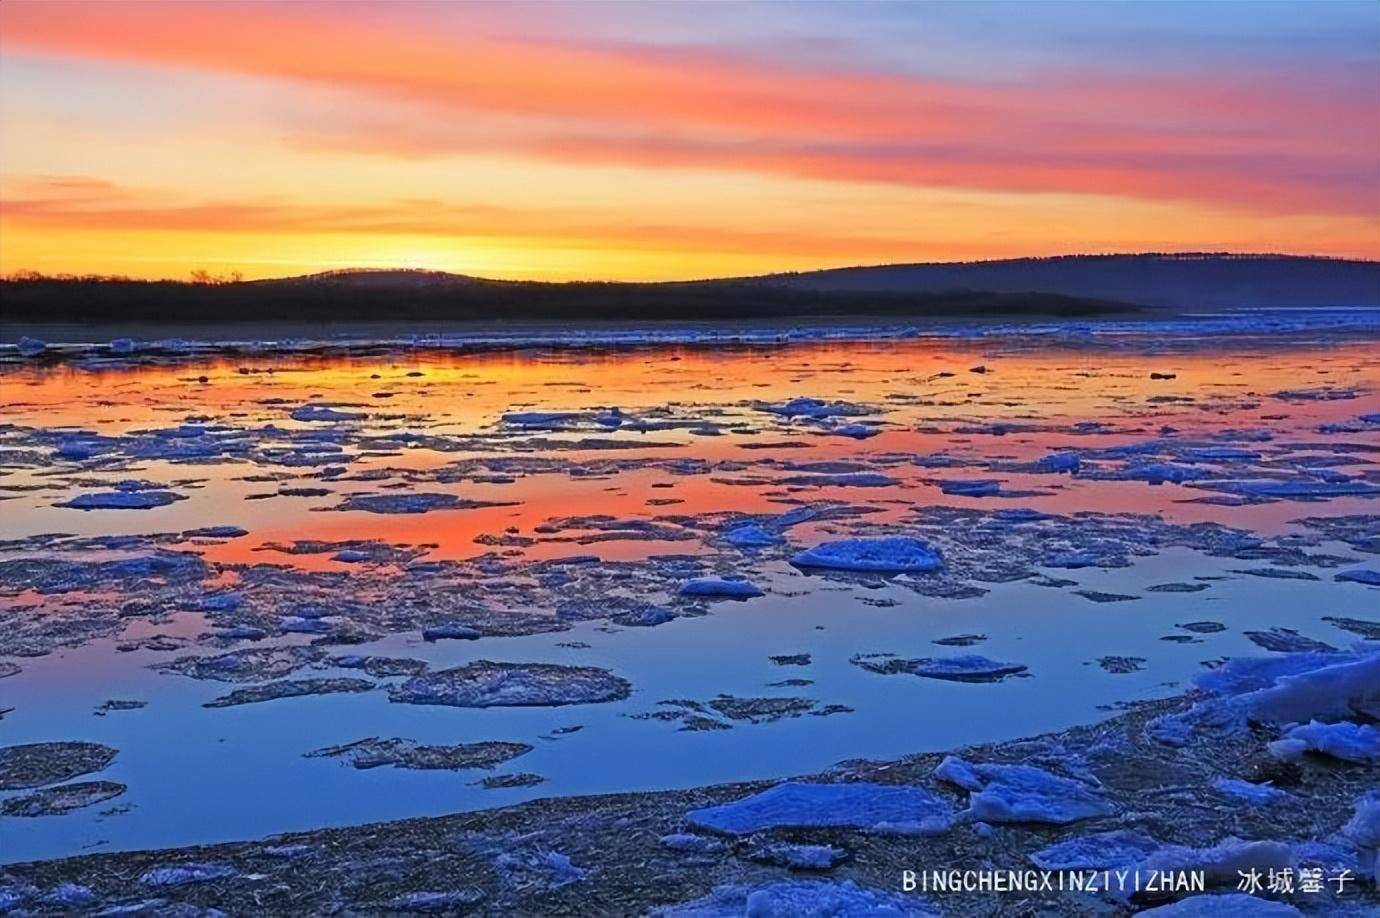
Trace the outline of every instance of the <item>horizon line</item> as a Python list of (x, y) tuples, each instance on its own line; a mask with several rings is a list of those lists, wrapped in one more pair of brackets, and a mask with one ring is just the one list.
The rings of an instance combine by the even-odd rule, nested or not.
[(731, 281), (744, 281), (832, 272), (915, 267), (990, 265), (994, 264), (1079, 259), (1156, 258), (1171, 260), (1251, 260), (1286, 259), (1380, 265), (1380, 259), (1313, 253), (1216, 250), (1184, 250), (1180, 251), (1140, 251), (1014, 256), (1004, 258), (883, 262), (773, 271), (754, 274), (698, 276), (660, 280), (631, 280), (593, 277), (558, 280), (545, 280), (534, 278), (501, 278), (444, 269), (410, 266), (379, 266), (361, 265), (246, 279), (237, 271), (224, 275), (215, 275), (203, 268), (189, 268), (186, 277), (138, 277), (121, 274), (46, 272), (29, 269), (19, 269), (0, 275), (0, 284), (45, 281), (81, 282), (206, 284), (210, 285), (245, 284), (363, 274), (400, 274), (437, 275), (496, 283), (568, 285), (577, 284), (606, 284), (651, 286)]

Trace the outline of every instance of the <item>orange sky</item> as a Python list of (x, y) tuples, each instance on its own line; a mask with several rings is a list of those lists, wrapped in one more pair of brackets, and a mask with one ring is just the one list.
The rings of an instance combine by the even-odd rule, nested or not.
[(1081, 4), (554, 4), (52, 3), (10, 0), (0, 5), (0, 269), (184, 278), (194, 267), (260, 278), (355, 265), (424, 267), (503, 277), (636, 279), (723, 275), (849, 264), (1108, 251), (1181, 250), (1284, 251), (1380, 258), (1380, 10), (1371, 3), (1194, 5)]

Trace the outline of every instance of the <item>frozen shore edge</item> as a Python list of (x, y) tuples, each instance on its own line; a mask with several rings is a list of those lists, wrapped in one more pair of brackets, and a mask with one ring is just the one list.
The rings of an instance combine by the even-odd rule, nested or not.
[[(686, 835), (688, 811), (733, 802), (783, 782), (767, 780), (667, 791), (543, 799), (491, 810), (291, 833), (258, 840), (158, 850), (86, 855), (0, 867), (0, 889), (54, 890), (73, 883), (90, 891), (94, 908), (147, 903), (151, 913), (210, 914), (202, 909), (263, 914), (331, 913), (380, 914), (432, 910), (453, 914), (636, 914), (705, 897), (716, 887), (766, 884), (812, 877), (892, 894), (900, 893), (901, 871), (976, 868), (1029, 869), (1031, 854), (1061, 840), (1118, 830), (1145, 832), (1163, 844), (1207, 849), (1230, 838), (1313, 845), (1343, 829), (1358, 800), (1380, 783), (1380, 763), (1350, 764), (1323, 757), (1306, 756), (1282, 803), (1254, 807), (1208, 790), (1221, 776), (1246, 777), (1254, 767), (1273, 768), (1266, 748), (1276, 731), (1256, 728), (1241, 736), (1200, 735), (1180, 749), (1155, 741), (1143, 729), (1150, 720), (1185, 711), (1203, 695), (1194, 693), (1136, 705), (1110, 719), (1029, 739), (985, 744), (958, 751), (966, 759), (991, 763), (1023, 763), (1038, 749), (1074, 756), (1114, 746), (1116, 754), (1097, 757), (1096, 777), (1115, 811), (1070, 825), (957, 823), (938, 835), (822, 827), (772, 830), (689, 848), (668, 844), (666, 838), (713, 838)], [(934, 774), (945, 754), (923, 753), (888, 762), (854, 761), (797, 781), (860, 782), (921, 788), (961, 809), (964, 793)], [(1095, 904), (1124, 915), (1168, 901), (1142, 894), (1121, 902), (1093, 900), (1081, 893), (1054, 892), (1038, 903), (1061, 914), (1091, 913)], [(1000, 914), (1026, 896), (995, 900), (991, 894), (959, 893), (917, 902), (950, 916)], [(843, 855), (832, 868), (798, 872), (756, 856), (765, 842), (805, 851), (833, 849)], [(1376, 886), (1360, 878), (1342, 899), (1315, 899), (1330, 914), (1361, 914), (1380, 906)], [(1221, 892), (1231, 892), (1235, 874), (1218, 878)], [(1293, 901), (1308, 914), (1316, 912), (1305, 895)], [(149, 876), (182, 879), (150, 888)]]

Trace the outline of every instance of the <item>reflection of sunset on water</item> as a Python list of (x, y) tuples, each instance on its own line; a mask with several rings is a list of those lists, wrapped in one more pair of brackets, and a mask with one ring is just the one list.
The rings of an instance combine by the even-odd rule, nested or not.
[[(682, 429), (617, 433), (628, 449), (558, 452), (572, 463), (693, 456), (707, 462), (844, 461), (878, 455), (938, 453), (1029, 460), (1054, 450), (1121, 445), (1171, 428), (1184, 437), (1211, 435), (1222, 427), (1284, 426), (1302, 436), (1320, 424), (1351, 418), (1374, 399), (1280, 403), (1264, 396), (1314, 380), (1336, 386), (1361, 382), (1373, 367), (1373, 352), (1363, 343), (1328, 350), (1272, 348), (1224, 355), (1190, 350), (1164, 357), (1046, 348), (995, 353), (960, 343), (918, 340), (886, 343), (814, 344), (775, 348), (629, 350), (620, 352), (504, 351), (464, 354), (422, 351), (403, 357), (270, 357), (92, 371), (63, 367), (11, 371), (5, 379), (10, 423), (71, 426), (112, 434), (194, 420), (301, 430), (314, 425), (286, 418), (292, 408), (308, 402), (332, 403), (369, 414), (357, 427), (362, 433), (405, 430), (439, 436), (496, 435), (484, 449), (410, 449), (360, 457), (329, 487), (344, 493), (378, 487), (350, 481), (362, 470), (394, 470), (395, 485), (458, 460), (531, 449), (509, 431), (498, 437), (500, 416), (509, 411), (574, 411), (616, 406), (630, 414), (669, 403), (736, 426), (720, 437), (695, 436)], [(266, 542), (313, 538), (337, 541), (365, 538), (435, 547), (432, 557), (461, 559), (486, 552), (475, 537), (512, 528), (525, 535), (548, 519), (604, 513), (620, 517), (770, 511), (790, 489), (733, 484), (734, 473), (671, 476), (651, 468), (585, 477), (562, 474), (527, 474), (508, 484), (464, 483), (443, 488), (466, 498), (514, 502), (518, 505), (410, 516), (320, 512), (332, 499), (279, 497), (216, 507), (219, 486), (243, 496), (274, 491), (275, 483), (248, 484), (236, 463), (169, 467), (178, 476), (207, 480), (194, 497), (207, 511), (251, 521), (252, 537), (206, 548), (208, 558), (221, 562), (290, 564), (317, 569), (346, 569), (323, 555), (288, 555), (260, 550)], [(1211, 505), (1183, 503), (1201, 495), (1179, 486), (1073, 480), (1020, 504), (1058, 513), (1104, 505), (1191, 521), (1214, 519)], [(782, 391), (877, 406), (882, 433), (860, 442), (799, 425), (781, 424), (746, 404)], [(990, 500), (949, 496), (924, 482), (955, 475), (888, 461), (885, 471), (903, 484), (884, 488), (813, 487), (809, 498), (985, 506)], [(612, 541), (589, 545), (553, 539), (521, 550), (532, 558), (590, 551), (614, 560), (689, 549), (683, 543)], [(1276, 530), (1298, 513), (1288, 503), (1238, 509), (1253, 525)], [(1031, 423), (1054, 429), (997, 436), (951, 432), (963, 422)], [(71, 514), (36, 509), (31, 525), (61, 530), (72, 525)], [(310, 469), (282, 469), (282, 488), (313, 483)], [(1049, 488), (1049, 476), (1007, 475), (1012, 487)], [(1115, 432), (1073, 435), (1071, 425), (1105, 421)], [(590, 435), (530, 432), (559, 441)], [(1150, 372), (1172, 368), (1173, 380), (1151, 379)], [(968, 372), (983, 363), (991, 373)]]

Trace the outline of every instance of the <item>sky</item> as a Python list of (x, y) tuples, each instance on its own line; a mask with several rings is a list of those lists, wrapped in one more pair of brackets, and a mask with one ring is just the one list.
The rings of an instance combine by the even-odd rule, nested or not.
[(1380, 258), (1380, 3), (1361, 2), (601, 3), (68, 2), (8, 0), (0, 4), (0, 269), (185, 278), (194, 270), (265, 278), (350, 267), (417, 267), (507, 278), (636, 280), (724, 276), (847, 265), (1129, 251), (1268, 251)]

